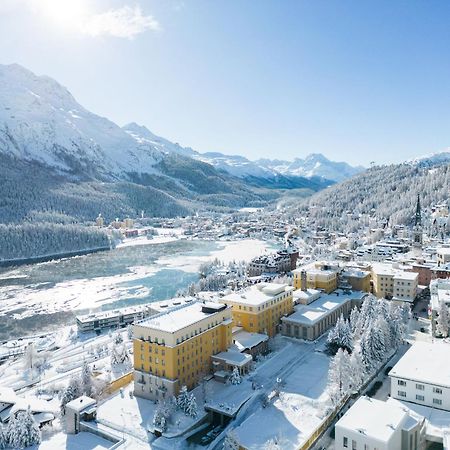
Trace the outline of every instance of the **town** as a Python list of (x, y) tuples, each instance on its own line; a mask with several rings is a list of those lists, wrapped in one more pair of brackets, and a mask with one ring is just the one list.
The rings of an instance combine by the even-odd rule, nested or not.
[[(251, 209), (229, 215), (153, 220), (144, 226), (137, 220), (115, 221), (109, 226), (119, 245), (148, 245), (148, 240), (185, 239), (271, 239), (279, 249), (243, 262), (224, 264), (216, 259), (202, 264), (198, 281), (174, 298), (76, 316), (76, 323), (59, 332), (6, 341), (1, 346), (0, 415), (4, 439), (20, 440), (27, 426), (39, 437), (43, 450), (71, 442), (83, 448), (141, 448), (167, 449), (172, 448), (239, 449), (377, 448), (396, 449), (449, 448), (450, 418), (448, 347), (450, 291), (450, 244), (447, 240), (448, 206), (444, 202), (422, 212), (419, 196), (411, 208), (412, 226), (392, 227), (360, 220), (371, 225), (348, 235), (313, 229), (307, 216), (297, 218), (289, 207), (278, 211)], [(100, 216), (94, 226), (105, 227)]]

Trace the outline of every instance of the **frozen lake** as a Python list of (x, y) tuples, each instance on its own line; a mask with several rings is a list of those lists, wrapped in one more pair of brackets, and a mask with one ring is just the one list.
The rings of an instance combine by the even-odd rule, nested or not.
[(75, 323), (74, 315), (91, 311), (111, 309), (165, 299), (175, 296), (176, 292), (198, 279), (198, 269), (201, 263), (216, 258), (226, 262), (248, 260), (274, 248), (272, 244), (257, 240), (248, 239), (236, 241), (223, 241), (177, 240), (170, 242), (154, 243), (149, 240), (147, 245), (133, 245), (132, 240), (125, 245), (110, 251), (7, 269), (0, 269), (0, 340), (53, 330), (59, 326)]

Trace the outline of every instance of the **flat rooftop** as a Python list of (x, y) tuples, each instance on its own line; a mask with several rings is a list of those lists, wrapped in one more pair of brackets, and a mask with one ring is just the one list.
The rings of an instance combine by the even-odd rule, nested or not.
[(392, 369), (388, 374), (392, 377), (407, 379), (446, 387), (450, 387), (450, 366), (448, 363), (450, 356), (450, 344), (442, 342), (429, 343), (425, 342), (416, 342), (411, 347)]
[(406, 420), (408, 415), (408, 410), (400, 404), (386, 402), (364, 396), (359, 398), (337, 423), (335, 427), (341, 427), (355, 431), (359, 431), (366, 436), (371, 437), (383, 442), (388, 442), (391, 438), (397, 428), (403, 424)]
[[(224, 311), (225, 307), (225, 304), (207, 302), (205, 303), (197, 301), (189, 304), (180, 306), (179, 308), (170, 310), (164, 313), (161, 313), (138, 322), (136, 325), (152, 329), (171, 333), (175, 332), (216, 314), (217, 312)], [(205, 312), (203, 306), (214, 306), (208, 311), (215, 311), (213, 312)], [(222, 310), (218, 309), (222, 305)]]
[(244, 304), (252, 306), (259, 306), (279, 295), (285, 293), (293, 292), (294, 288), (285, 284), (269, 283), (258, 283), (240, 291), (234, 292), (225, 296), (220, 300), (226, 303), (226, 301)]

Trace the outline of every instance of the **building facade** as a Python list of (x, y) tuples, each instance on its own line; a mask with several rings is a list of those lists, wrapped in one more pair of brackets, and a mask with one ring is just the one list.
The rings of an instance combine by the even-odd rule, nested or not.
[(337, 289), (338, 283), (338, 275), (340, 271), (339, 267), (325, 262), (314, 262), (314, 263), (301, 267), (293, 271), (294, 279), (293, 281), (295, 289), (320, 289), (328, 293), (329, 293)]
[(416, 342), (397, 363), (389, 373), (391, 384), (391, 397), (400, 400), (443, 410), (450, 411), (450, 367), (448, 363), (450, 355), (450, 347), (444, 343), (434, 343)]
[(257, 333), (264, 333), (271, 337), (275, 335), (278, 329), (281, 317), (290, 314), (293, 310), (293, 292), (294, 288), (285, 284), (269, 283), (259, 283), (243, 290), (224, 296), (221, 301), (232, 307), (233, 320), (234, 326), (242, 327), (245, 331)]
[(166, 312), (159, 314), (135, 324), (133, 328), (134, 338), (133, 344), (134, 352), (134, 379), (136, 395), (154, 400), (177, 394), (180, 388), (185, 385), (191, 390), (202, 377), (213, 371), (211, 357), (227, 350), (232, 342), (232, 308), (220, 303), (194, 302)]

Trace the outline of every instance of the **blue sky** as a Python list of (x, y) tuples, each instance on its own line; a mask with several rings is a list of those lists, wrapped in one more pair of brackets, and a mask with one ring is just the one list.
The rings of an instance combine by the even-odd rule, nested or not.
[(443, 150), (450, 145), (450, 5), (449, 1), (277, 0), (182, 0), (0, 0), (0, 63), (19, 63), (39, 74), (50, 75), (68, 88), (85, 108), (123, 124), (133, 121), (145, 125), (155, 133), (200, 151), (219, 151), (231, 154), (241, 154), (253, 159), (261, 157), (291, 159), (319, 151), (331, 159), (360, 164), (397, 162), (420, 155)]

